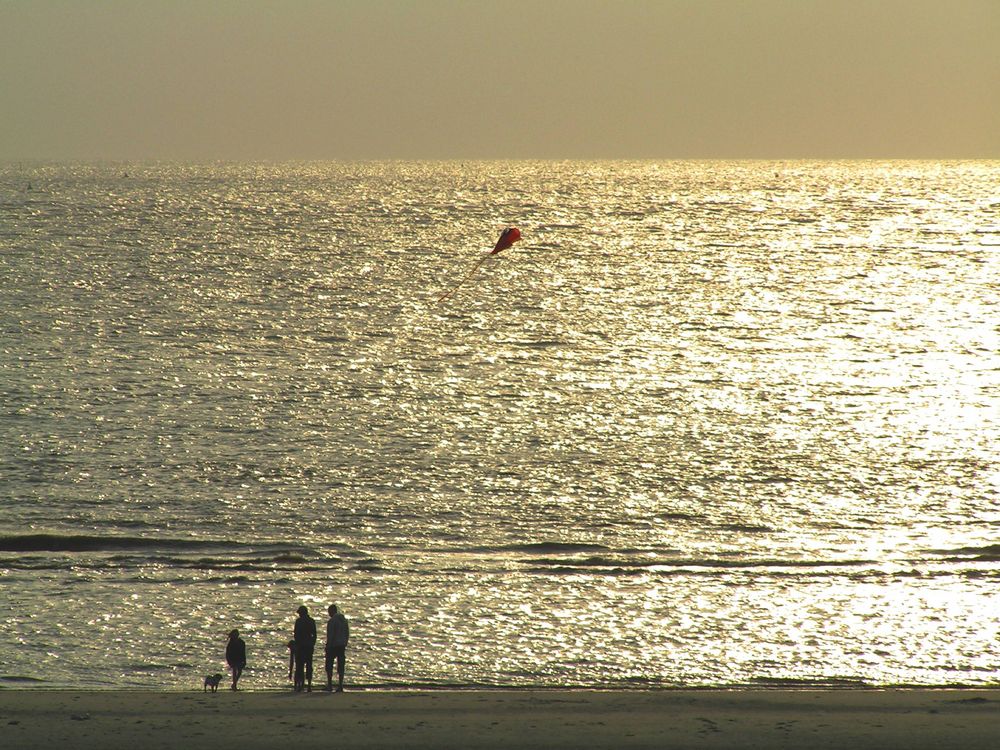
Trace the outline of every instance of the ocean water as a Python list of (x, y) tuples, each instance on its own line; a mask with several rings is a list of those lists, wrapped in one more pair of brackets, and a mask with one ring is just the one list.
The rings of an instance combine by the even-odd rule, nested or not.
[[(581, 686), (607, 688), (762, 685), (988, 685), (1000, 669), (1000, 162), (375, 162), (270, 164), (3, 164), (0, 181), (0, 686), (201, 689), (202, 676), (223, 668), (226, 632), (240, 628), (249, 649), (248, 689), (286, 689), (287, 643), (298, 605), (309, 605), (322, 628), (326, 605), (335, 601), (352, 622), (347, 681), (364, 686)], [(524, 240), (488, 261), (452, 298), (436, 301), (488, 251), (507, 224), (520, 227)]]

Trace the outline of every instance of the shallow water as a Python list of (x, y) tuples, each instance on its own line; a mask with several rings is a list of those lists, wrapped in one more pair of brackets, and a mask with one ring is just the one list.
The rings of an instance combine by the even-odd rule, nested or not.
[[(300, 602), (319, 615), (335, 600), (352, 620), (349, 680), (368, 685), (624, 686), (774, 684), (987, 684), (995, 681), (1000, 502), (999, 162), (874, 162), (495, 162), (168, 165), (9, 164), (0, 167), (0, 410), (0, 685), (194, 687), (221, 664), (228, 629), (244, 631), (250, 658), (246, 687), (284, 687), (285, 647)], [(520, 226), (524, 240), (486, 263), (450, 300), (435, 300), (471, 268), (508, 223)]]

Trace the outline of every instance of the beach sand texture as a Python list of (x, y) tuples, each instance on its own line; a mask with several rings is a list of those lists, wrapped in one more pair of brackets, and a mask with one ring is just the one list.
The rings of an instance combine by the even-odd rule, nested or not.
[(831, 748), (982, 749), (1000, 747), (1000, 693), (988, 690), (900, 690), (508, 691), (458, 691), (325, 693), (239, 692), (220, 690), (217, 694), (198, 692), (48, 691), (0, 691), (0, 748), (130, 749), (199, 748), (255, 750), (261, 748), (681, 748)]

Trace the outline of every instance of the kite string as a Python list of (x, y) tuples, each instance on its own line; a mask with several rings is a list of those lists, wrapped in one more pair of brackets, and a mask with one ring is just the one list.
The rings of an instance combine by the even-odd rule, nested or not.
[(459, 282), (448, 291), (443, 294), (438, 298), (437, 302), (441, 302), (448, 298), (473, 276), (482, 264), (487, 258), (491, 257), (492, 252), (481, 257), (477, 263), (473, 267)]

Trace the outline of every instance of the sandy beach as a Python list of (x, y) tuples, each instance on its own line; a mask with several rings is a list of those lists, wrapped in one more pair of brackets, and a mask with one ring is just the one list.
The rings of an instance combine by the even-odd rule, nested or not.
[(1000, 742), (1000, 692), (985, 690), (894, 690), (502, 691), (347, 692), (343, 693), (230, 692), (0, 691), (0, 748), (56, 747), (75, 749), (239, 748), (243, 750), (262, 748), (572, 748), (848, 748), (964, 749), (995, 748)]

